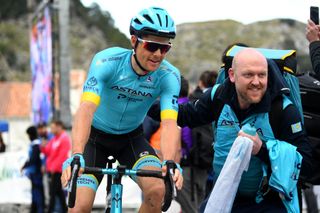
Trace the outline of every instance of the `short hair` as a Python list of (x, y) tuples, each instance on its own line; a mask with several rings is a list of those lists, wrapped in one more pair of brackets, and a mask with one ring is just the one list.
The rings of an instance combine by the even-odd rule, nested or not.
[(26, 132), (31, 140), (34, 140), (38, 138), (38, 134), (37, 130), (35, 126), (31, 126), (27, 128)]
[(60, 120), (54, 120), (50, 123), (57, 125), (55, 126), (59, 126), (63, 128), (64, 130), (65, 128), (64, 123)]
[(203, 72), (202, 72), (200, 76), (199, 81), (201, 81), (202, 82), (204, 87), (206, 88), (213, 87), (216, 81), (217, 75), (218, 74), (214, 71), (211, 71), (207, 70)]
[(181, 75), (181, 87), (179, 95), (179, 97), (188, 97), (189, 91), (189, 84), (188, 80)]
[(47, 126), (47, 123), (44, 121), (42, 121), (38, 123), (37, 128), (42, 128)]

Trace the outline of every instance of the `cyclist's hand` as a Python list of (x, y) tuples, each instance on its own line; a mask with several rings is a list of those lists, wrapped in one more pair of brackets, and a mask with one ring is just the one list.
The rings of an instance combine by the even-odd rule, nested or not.
[[(173, 173), (172, 178), (175, 183), (176, 188), (179, 190), (183, 189), (182, 188), (183, 182), (182, 170), (179, 164), (175, 163), (176, 166), (174, 174)], [(166, 161), (164, 161), (162, 167), (162, 175), (165, 176), (167, 172), (167, 170)]]
[(183, 185), (183, 181), (182, 168), (181, 170), (177, 168), (176, 167), (175, 172), (173, 178), (173, 179), (178, 190), (181, 190)]
[(80, 169), (78, 175), (78, 176), (82, 174), (84, 170), (85, 164), (82, 154), (74, 154), (63, 163), (63, 167), (62, 169), (63, 171), (61, 177), (61, 182), (63, 187), (65, 187), (67, 186), (69, 181), (70, 181), (71, 175), (71, 165), (74, 160), (74, 157), (77, 156), (80, 158)]

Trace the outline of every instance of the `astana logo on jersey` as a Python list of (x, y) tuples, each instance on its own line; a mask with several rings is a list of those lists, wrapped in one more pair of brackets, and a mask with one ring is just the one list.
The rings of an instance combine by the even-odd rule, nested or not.
[(88, 87), (89, 86), (93, 86), (97, 85), (97, 79), (95, 77), (91, 77), (87, 82)]
[(87, 91), (92, 91), (98, 93), (99, 93), (99, 89), (96, 87), (95, 87), (98, 83), (96, 78), (94, 76), (92, 77), (91, 78), (87, 80), (85, 87), (84, 85), (84, 90)]
[(118, 91), (127, 93), (131, 95), (138, 96), (148, 97), (152, 97), (152, 94), (148, 92), (145, 92), (137, 90), (131, 89), (132, 88), (123, 87), (115, 85), (116, 86), (112, 86), (111, 88), (112, 90), (116, 90)]

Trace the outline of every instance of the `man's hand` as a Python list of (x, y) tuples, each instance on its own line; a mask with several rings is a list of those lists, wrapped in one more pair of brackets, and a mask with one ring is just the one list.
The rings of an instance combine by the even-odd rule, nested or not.
[(246, 137), (252, 140), (253, 141), (252, 154), (255, 155), (260, 151), (262, 144), (263, 143), (260, 138), (258, 134), (256, 133), (254, 136), (247, 134), (241, 130), (240, 130), (238, 134), (238, 136), (241, 136)]
[[(180, 190), (181, 190), (183, 185), (183, 181), (182, 170), (179, 164), (176, 164), (177, 166), (173, 175), (172, 178), (175, 183), (177, 189)], [(167, 166), (164, 164), (162, 167), (162, 175), (165, 176), (167, 172)]]
[(307, 39), (310, 43), (316, 41), (320, 40), (320, 26), (317, 26), (312, 20), (308, 20), (308, 23), (306, 29), (306, 37)]
[(63, 187), (67, 187), (68, 184), (70, 180), (71, 176), (71, 165), (74, 161), (74, 159), (77, 155), (79, 157), (80, 161), (80, 169), (78, 175), (79, 176), (83, 173), (85, 165), (85, 163), (82, 154), (73, 154), (71, 157), (66, 160), (63, 164), (63, 171), (61, 177), (61, 182)]

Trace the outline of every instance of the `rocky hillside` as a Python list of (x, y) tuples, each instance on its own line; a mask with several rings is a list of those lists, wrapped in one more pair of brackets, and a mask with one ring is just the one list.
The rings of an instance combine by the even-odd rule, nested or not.
[(274, 20), (259, 22), (247, 25), (231, 20), (214, 21), (198, 23), (190, 23), (179, 25), (177, 29), (177, 36), (173, 43), (174, 47), (170, 51), (169, 60), (179, 68), (181, 72), (187, 75), (191, 80), (195, 81), (201, 72), (207, 69), (212, 70), (218, 70), (221, 64), (221, 56), (226, 47), (231, 44), (237, 42), (245, 43), (250, 46), (257, 47), (280, 49), (296, 49), (298, 57), (298, 70), (303, 71), (311, 69), (310, 60), (308, 54), (308, 43), (305, 37), (305, 24), (293, 20), (283, 19)]
[[(177, 26), (177, 37), (173, 42), (173, 46), (168, 55), (168, 59), (181, 70), (181, 72), (194, 82), (202, 71), (209, 69), (216, 70), (220, 67), (221, 61), (221, 54), (228, 45), (237, 42), (247, 43), (250, 46), (257, 47), (287, 49), (296, 49), (298, 53), (298, 62), (299, 70), (303, 71), (311, 69), (308, 53), (308, 45), (305, 35), (305, 24), (293, 20), (285, 19), (277, 19), (247, 25), (231, 20), (212, 21), (197, 23), (186, 23)], [(95, 52), (111, 46), (117, 46), (130, 47), (128, 38), (117, 29), (114, 25), (114, 21), (109, 13), (101, 10), (97, 4), (93, 5), (89, 8), (85, 8), (82, 4), (80, 0), (71, 1), (70, 18), (71, 66), (74, 69), (88, 69), (90, 61)], [(1, 7), (0, 12), (0, 80), (10, 80), (29, 81), (31, 76), (29, 62), (29, 33), (27, 19), (27, 12), (25, 0), (8, 1), (4, 0), (0, 0)], [(53, 38), (57, 39), (59, 35), (55, 34)], [(54, 24), (56, 23), (57, 18), (55, 15)]]
[[(102, 11), (98, 5), (94, 4), (89, 8), (84, 7), (80, 0), (72, 0), (70, 3), (70, 26), (71, 66), (74, 69), (87, 69), (94, 53), (110, 46), (120, 46), (129, 47), (129, 39), (114, 26), (114, 22), (110, 14), (106, 11)], [(27, 1), (23, 0), (8, 1), (4, 0), (0, 0), (0, 32), (0, 81), (30, 81), (31, 76), (30, 72), (29, 57), (29, 34)], [(56, 10), (52, 10), (53, 24), (55, 31), (58, 27), (57, 25), (58, 15)], [(55, 46), (58, 47), (58, 34), (54, 32), (53, 37)], [(33, 7), (32, 11), (36, 10)]]

